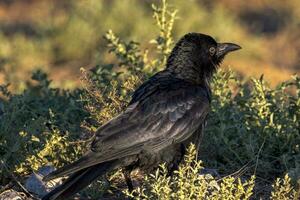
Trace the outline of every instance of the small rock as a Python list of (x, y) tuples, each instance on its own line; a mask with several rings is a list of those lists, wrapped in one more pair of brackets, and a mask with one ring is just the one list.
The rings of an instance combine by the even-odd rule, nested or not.
[(28, 191), (35, 194), (40, 197), (44, 196), (46, 194), (51, 190), (62, 182), (62, 178), (58, 178), (50, 181), (49, 182), (45, 182), (42, 180), (44, 176), (45, 176), (54, 171), (56, 169), (52, 166), (47, 166), (40, 168), (37, 172), (33, 172), (26, 181), (25, 186)]
[(10, 189), (11, 190), (7, 190), (1, 193), (0, 196), (0, 200), (22, 200), (27, 196), (23, 193), (20, 193), (14, 190)]
[(202, 169), (200, 173), (204, 175), (207, 174), (209, 174), (216, 178), (221, 178), (221, 177), (217, 171), (218, 170), (214, 169), (213, 169), (206, 168)]

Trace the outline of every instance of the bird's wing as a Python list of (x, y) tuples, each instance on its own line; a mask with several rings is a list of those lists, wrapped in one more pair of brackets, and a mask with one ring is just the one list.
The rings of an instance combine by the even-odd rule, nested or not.
[(138, 90), (137, 93), (142, 93), (138, 99), (132, 102), (126, 110), (118, 116), (107, 123), (98, 130), (95, 139), (92, 144), (90, 152), (75, 162), (57, 171), (58, 175), (66, 175), (96, 164), (137, 154), (143, 151), (155, 151), (163, 148), (173, 143), (178, 143), (187, 139), (199, 126), (203, 121), (209, 110), (209, 99), (207, 91), (205, 88), (187, 83), (183, 81), (179, 81), (171, 83), (153, 85), (144, 91), (140, 91), (143, 87)]

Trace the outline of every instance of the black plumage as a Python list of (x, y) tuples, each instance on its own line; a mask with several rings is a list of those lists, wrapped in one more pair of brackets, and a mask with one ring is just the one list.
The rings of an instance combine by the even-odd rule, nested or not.
[(188, 143), (192, 142), (198, 145), (203, 129), (206, 117), (209, 111), (211, 93), (209, 84), (213, 74), (224, 57), (228, 52), (240, 49), (240, 46), (230, 43), (218, 43), (210, 36), (198, 33), (190, 33), (183, 36), (175, 46), (170, 55), (167, 62), (166, 68), (153, 76), (136, 90), (126, 110), (122, 113), (102, 126), (97, 132), (96, 137), (92, 143), (90, 151), (85, 154), (82, 158), (52, 173), (43, 179), (48, 180), (62, 176), (70, 176), (63, 184), (46, 195), (43, 199), (60, 199), (68, 197), (72, 195), (89, 184), (98, 177), (116, 168), (123, 168), (126, 176), (126, 181), (130, 189), (132, 189), (130, 177), (130, 171), (136, 168), (139, 168), (147, 172), (156, 168), (158, 164), (165, 162), (170, 171), (174, 170), (183, 157), (185, 148)]

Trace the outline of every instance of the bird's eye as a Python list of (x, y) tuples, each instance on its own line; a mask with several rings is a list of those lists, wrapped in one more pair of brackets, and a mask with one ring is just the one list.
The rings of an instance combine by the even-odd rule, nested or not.
[(209, 50), (210, 55), (213, 56), (214, 55), (216, 50), (215, 47), (210, 47)]

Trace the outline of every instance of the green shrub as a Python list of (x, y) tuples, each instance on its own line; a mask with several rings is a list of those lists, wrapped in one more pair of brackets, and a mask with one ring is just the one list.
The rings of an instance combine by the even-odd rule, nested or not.
[(248, 181), (242, 183), (241, 179), (230, 176), (218, 180), (209, 174), (202, 174), (200, 173), (203, 168), (201, 161), (198, 161), (196, 157), (197, 153), (194, 145), (190, 145), (189, 149), (188, 149), (183, 162), (177, 171), (175, 171), (173, 176), (168, 176), (168, 172), (165, 166), (161, 165), (159, 169), (157, 169), (155, 173), (145, 177), (145, 181), (142, 185), (131, 192), (125, 191), (125, 194), (135, 199), (179, 199), (183, 200), (190, 199), (210, 199), (214, 200), (229, 199), (250, 199), (253, 192), (254, 184), (254, 176)]
[(300, 198), (300, 184), (298, 190), (295, 189), (291, 184), (291, 180), (287, 174), (282, 179), (278, 178), (277, 178), (275, 182), (272, 186), (273, 186), (273, 190), (271, 194), (271, 199), (274, 200), (296, 200)]
[[(213, 84), (213, 90), (212, 111), (209, 116), (208, 123), (203, 141), (200, 157), (211, 167), (219, 169), (223, 173), (228, 173), (241, 168), (246, 167), (249, 174), (254, 173), (262, 179), (268, 179), (279, 176), (287, 172), (296, 180), (300, 178), (300, 151), (299, 147), (300, 141), (299, 129), (300, 113), (300, 77), (295, 76), (289, 81), (283, 83), (274, 89), (270, 89), (265, 82), (262, 77), (258, 80), (253, 78), (250, 83), (246, 83), (242, 84), (232, 72), (224, 72), (220, 71), (215, 77)], [(213, 149), (212, 146), (219, 147)]]
[[(246, 199), (251, 197), (270, 196), (274, 199), (281, 197), (292, 199), (299, 195), (288, 178), (275, 182), (273, 191), (271, 195), (271, 183), (284, 174), (288, 174), (294, 182), (299, 181), (300, 167), (300, 154), (299, 150), (300, 138), (299, 132), (300, 110), (300, 78), (296, 75), (289, 81), (283, 83), (274, 89), (269, 88), (262, 77), (248, 82), (243, 82), (231, 71), (219, 70), (212, 83), (213, 99), (207, 125), (199, 154), (200, 158), (207, 167), (216, 169), (220, 174), (227, 178), (218, 179), (208, 175), (201, 175), (202, 163), (195, 160), (194, 149), (190, 147), (190, 154), (185, 157), (185, 161), (177, 172), (171, 177), (166, 176), (166, 169), (162, 165), (154, 175), (146, 176), (144, 183), (131, 194), (125, 193), (138, 199), (191, 199), (204, 198), (221, 199), (225, 196), (231, 199)], [(127, 104), (134, 89), (150, 75), (159, 70), (165, 65), (167, 56), (173, 46), (172, 31), (173, 25), (176, 18), (176, 10), (170, 10), (165, 0), (162, 5), (153, 7), (155, 21), (159, 28), (158, 36), (150, 42), (154, 45), (154, 52), (141, 48), (138, 42), (131, 41), (127, 42), (122, 40), (111, 31), (107, 32), (104, 37), (108, 44), (108, 49), (118, 60), (113, 64), (105, 64), (101, 63), (89, 71), (82, 69), (82, 76), (83, 88), (71, 91), (50, 87), (50, 82), (45, 74), (39, 71), (35, 73), (32, 78), (36, 82), (27, 85), (25, 90), (19, 94), (11, 93), (5, 85), (0, 87), (0, 91), (3, 97), (0, 101), (0, 164), (1, 175), (0, 184), (4, 185), (11, 180), (11, 174), (23, 176), (50, 162), (58, 167), (72, 161), (82, 154), (99, 126), (122, 111)], [(87, 195), (98, 196), (97, 184), (91, 187)], [(255, 174), (256, 182), (254, 188), (254, 178), (246, 179)], [(260, 189), (261, 184), (268, 189)]]
[(36, 82), (31, 85), (28, 85), (26, 90), (21, 94), (12, 94), (8, 92), (7, 87), (3, 86), (2, 91), (5, 98), (0, 102), (3, 104), (0, 116), (0, 144), (1, 174), (1, 185), (11, 172), (17, 172), (20, 174), (28, 173), (33, 169), (35, 170), (41, 166), (52, 162), (56, 166), (61, 166), (65, 163), (74, 160), (77, 155), (81, 153), (81, 147), (72, 148), (68, 148), (71, 140), (78, 139), (81, 131), (80, 125), (82, 120), (89, 115), (83, 108), (83, 103), (79, 101), (80, 90), (69, 91), (51, 88), (49, 87), (50, 83), (45, 73), (38, 71), (32, 75), (32, 79)]
[[(124, 190), (124, 194), (133, 199), (140, 200), (164, 199), (200, 200), (204, 199), (221, 200), (225, 199), (230, 200), (242, 199), (245, 200), (253, 198), (255, 183), (255, 176), (253, 175), (247, 180), (231, 175), (218, 179), (209, 174), (201, 174), (201, 170), (203, 170), (203, 163), (196, 158), (197, 153), (195, 147), (195, 145), (191, 144), (188, 149), (183, 162), (172, 176), (168, 176), (168, 172), (164, 164), (159, 167), (154, 174), (147, 175), (142, 185), (138, 187), (131, 192)], [(287, 174), (284, 178), (277, 178), (273, 186), (270, 198), (276, 200), (295, 200), (300, 198), (300, 184), (297, 188), (292, 186), (291, 180)]]

